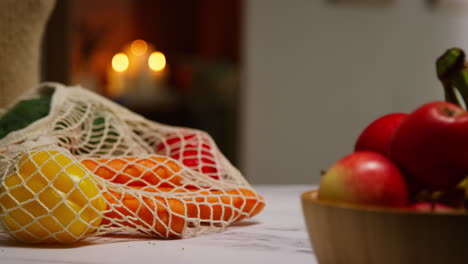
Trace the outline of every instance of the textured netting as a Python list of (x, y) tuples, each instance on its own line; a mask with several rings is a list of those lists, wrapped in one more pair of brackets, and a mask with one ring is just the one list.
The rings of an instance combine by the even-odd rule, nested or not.
[(117, 232), (162, 238), (177, 238), (196, 235), (204, 232), (221, 231), (234, 222), (256, 215), (263, 209), (265, 202), (252, 188), (242, 175), (222, 154), (211, 137), (203, 131), (165, 125), (148, 120), (105, 98), (79, 87), (67, 87), (53, 83), (45, 83), (27, 94), (21, 99), (37, 97), (43, 95), (52, 95), (50, 112), (47, 116), (22, 129), (10, 133), (0, 141), (1, 164), (0, 199), (0, 226), (12, 237), (28, 243), (47, 242), (69, 243), (88, 237)]

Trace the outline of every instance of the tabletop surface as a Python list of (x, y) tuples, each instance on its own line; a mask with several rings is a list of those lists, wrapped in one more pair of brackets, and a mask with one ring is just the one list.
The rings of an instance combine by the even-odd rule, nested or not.
[(254, 186), (255, 190), (265, 197), (267, 204), (263, 212), (252, 219), (243, 221), (230, 227), (224, 232), (212, 234), (202, 234), (198, 236), (176, 240), (167, 240), (110, 236), (95, 238), (77, 245), (65, 247), (57, 246), (31, 246), (13, 242), (4, 234), (0, 234), (0, 263), (4, 264), (41, 263), (67, 263), (74, 264), (97, 263), (120, 263), (131, 264), (154, 263), (201, 263), (205, 264), (216, 263), (235, 263), (239, 264), (256, 263), (291, 263), (298, 264), (305, 263), (312, 264), (317, 263), (309, 242), (301, 209), (300, 194), (313, 188), (313, 186), (299, 185), (271, 185), (267, 186)]

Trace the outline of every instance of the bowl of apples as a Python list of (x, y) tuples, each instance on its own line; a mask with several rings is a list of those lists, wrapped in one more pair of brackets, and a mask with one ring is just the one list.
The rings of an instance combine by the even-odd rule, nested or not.
[(468, 241), (468, 218), (465, 214), (449, 212), (427, 212), (409, 211), (376, 207), (354, 206), (332, 202), (321, 201), (318, 197), (318, 191), (311, 191), (302, 194), (303, 211), (310, 240), (319, 264), (335, 263), (358, 264), (366, 263), (391, 264), (419, 264), (468, 263), (468, 253), (467, 249)]
[(396, 113), (388, 114), (373, 121), (363, 130), (355, 143), (354, 151), (341, 158), (323, 173), (318, 189), (303, 193), (301, 198), (304, 217), (309, 237), (319, 264), (334, 263), (358, 264), (367, 263), (425, 263), (468, 263), (468, 120), (468, 113), (455, 99), (454, 90), (459, 89), (462, 96), (468, 99), (463, 93), (468, 91), (468, 79), (459, 76), (468, 76), (468, 72), (465, 68), (464, 52), (459, 49), (450, 49), (437, 60), (438, 77), (443, 82), (446, 94), (446, 100), (429, 102), (418, 107), (410, 113)]

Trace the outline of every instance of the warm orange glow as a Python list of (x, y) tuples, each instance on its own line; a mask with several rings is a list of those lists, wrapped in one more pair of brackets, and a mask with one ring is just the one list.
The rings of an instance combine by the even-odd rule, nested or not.
[(112, 67), (115, 71), (119, 72), (123, 72), (127, 70), (129, 65), (129, 60), (127, 55), (123, 53), (118, 53), (114, 55), (112, 59)]
[(133, 54), (137, 56), (140, 56), (145, 54), (148, 48), (148, 46), (146, 42), (143, 40), (140, 39), (133, 41), (130, 46), (130, 49)]
[(156, 71), (160, 71), (164, 69), (166, 64), (166, 60), (164, 54), (160, 52), (152, 52), (148, 59), (148, 65), (151, 70)]

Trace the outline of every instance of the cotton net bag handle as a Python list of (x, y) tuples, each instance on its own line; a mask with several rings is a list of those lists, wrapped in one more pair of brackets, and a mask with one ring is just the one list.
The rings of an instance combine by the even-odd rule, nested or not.
[(21, 98), (29, 98), (46, 94), (52, 95), (50, 111), (48, 115), (23, 129), (12, 132), (0, 141), (0, 150), (4, 163), (0, 185), (0, 214), (1, 224), (13, 238), (26, 242), (73, 242), (87, 237), (116, 232), (131, 233), (149, 237), (169, 238), (191, 236), (210, 231), (221, 231), (234, 222), (258, 214), (265, 205), (264, 199), (256, 193), (237, 169), (225, 158), (209, 135), (202, 131), (165, 125), (148, 120), (105, 98), (80, 87), (67, 87), (54, 83), (44, 83)]

